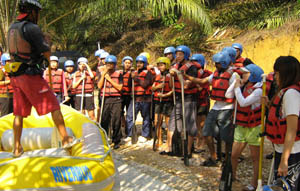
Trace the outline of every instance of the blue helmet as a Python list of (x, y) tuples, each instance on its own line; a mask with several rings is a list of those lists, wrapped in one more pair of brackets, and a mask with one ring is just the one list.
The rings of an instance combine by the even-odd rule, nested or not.
[(227, 52), (231, 59), (231, 62), (234, 63), (235, 63), (236, 57), (236, 53), (237, 55), (236, 49), (232, 47), (224, 47), (222, 50), (222, 52)]
[(131, 60), (129, 61), (133, 62), (133, 58), (129, 56), (125, 56), (122, 60), (122, 67), (124, 64), (125, 59), (126, 60)]
[(173, 57), (175, 57), (175, 48), (172, 46), (165, 48), (164, 51), (164, 55), (171, 53), (173, 54)]
[(231, 63), (231, 59), (227, 52), (219, 52), (215, 54), (214, 54), (212, 58), (212, 60), (216, 63), (220, 63), (222, 68), (226, 69), (229, 65)]
[(146, 57), (142, 55), (140, 55), (136, 57), (136, 62), (140, 61), (144, 63), (144, 67), (146, 67), (148, 63), (148, 61)]
[(234, 43), (233, 42), (232, 47), (240, 50), (240, 53), (244, 52), (243, 51), (243, 46), (239, 43)]
[(66, 60), (68, 61), (65, 61), (64, 65), (65, 69), (67, 67), (74, 67), (74, 62), (71, 60)]
[(200, 64), (203, 69), (206, 63), (205, 57), (201, 54), (193, 54), (190, 59), (192, 61), (196, 61)]
[(100, 49), (96, 51), (95, 52), (95, 57), (100, 57), (101, 53), (105, 52), (105, 50), (104, 49)]
[(187, 60), (188, 60), (190, 56), (190, 52), (191, 52), (189, 47), (188, 47), (184, 45), (179, 45), (181, 46), (176, 47), (175, 53), (179, 51), (184, 53), (184, 59)]
[(262, 79), (262, 74), (264, 74), (264, 72), (262, 68), (254, 64), (250, 64), (244, 67), (246, 68), (246, 69), (250, 71), (250, 76), (248, 80), (251, 82), (260, 82)]
[(6, 65), (6, 61), (7, 61), (11, 60), (10, 55), (8, 53), (4, 53), (3, 55), (2, 53), (1, 59), (1, 63), (4, 67)]
[(114, 63), (115, 67), (117, 63), (117, 59), (116, 56), (112, 55), (108, 55), (105, 59), (105, 62), (108, 63)]

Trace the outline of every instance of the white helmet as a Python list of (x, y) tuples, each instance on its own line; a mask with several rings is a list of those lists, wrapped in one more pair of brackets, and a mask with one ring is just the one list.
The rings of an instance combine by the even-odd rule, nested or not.
[(57, 56), (50, 56), (50, 61), (57, 61), (58, 63), (58, 59), (59, 60)]
[(109, 53), (108, 52), (104, 52), (100, 54), (100, 59), (105, 59), (108, 55), (109, 57)]
[(87, 64), (88, 62), (87, 58), (83, 57), (80, 57), (77, 61), (77, 63), (83, 62)]

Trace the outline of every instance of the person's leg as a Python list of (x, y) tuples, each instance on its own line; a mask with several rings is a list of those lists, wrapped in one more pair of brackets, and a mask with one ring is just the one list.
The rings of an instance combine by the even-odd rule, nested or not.
[[(109, 136), (109, 131), (111, 119), (112, 115), (111, 117), (111, 104), (109, 104), (105, 103), (103, 106), (103, 112), (101, 120), (101, 124), (102, 128), (104, 128), (108, 136)], [(109, 138), (111, 138), (110, 136)]]
[(61, 112), (61, 110), (56, 110), (52, 112), (51, 111), (52, 118), (61, 136), (62, 140), (62, 144), (63, 146), (68, 143), (72, 141), (72, 137), (68, 136), (68, 134), (66, 130), (63, 116)]
[(117, 149), (118, 145), (120, 144), (122, 135), (121, 134), (121, 114), (122, 112), (121, 107), (122, 107), (121, 103), (113, 103), (115, 104), (110, 104), (112, 105), (111, 110), (111, 111), (112, 130), (113, 130), (112, 140), (114, 144), (114, 148)]
[(206, 115), (198, 115), (197, 118), (198, 131), (197, 138), (197, 149), (204, 149), (205, 145), (205, 140), (203, 136), (202, 135), (202, 129), (203, 129), (206, 118)]
[(257, 187), (258, 176), (259, 170), (259, 160), (260, 150), (260, 146), (249, 145), (250, 150), (251, 154), (252, 161), (253, 163), (253, 174), (251, 184), (252, 186)]
[(21, 138), (23, 126), (23, 118), (22, 116), (18, 116), (16, 115), (14, 119), (13, 125), (14, 139), (14, 147), (13, 154), (16, 156), (20, 155), (23, 151), (23, 149), (21, 143)]
[(141, 110), (141, 114), (143, 119), (142, 136), (146, 138), (149, 138), (150, 136), (150, 132), (151, 134), (150, 129), (150, 104), (152, 103), (148, 102), (139, 102)]
[(218, 111), (216, 110), (211, 110), (208, 114), (202, 131), (204, 138), (209, 150), (211, 159), (215, 161), (216, 161), (217, 157), (214, 145), (213, 135), (214, 137), (217, 132), (216, 131)]
[(95, 116), (94, 111), (95, 107), (94, 100), (94, 96), (90, 96), (92, 97), (85, 97), (84, 100), (84, 109), (87, 110), (88, 114), (88, 116), (91, 118), (89, 119), (95, 120)]
[(231, 119), (233, 110), (231, 109), (227, 109), (229, 110), (220, 110), (217, 118), (217, 122), (220, 133), (220, 136), (221, 140), (225, 142), (225, 154), (226, 152), (225, 160), (228, 156), (232, 149), (233, 139), (233, 134), (234, 130), (232, 126), (232, 122)]
[(236, 179), (236, 171), (238, 164), (238, 159), (240, 155), (244, 149), (246, 147), (247, 143), (241, 142), (234, 142), (233, 145), (232, 149), (232, 153), (231, 157), (232, 165), (233, 179)]
[(127, 125), (128, 138), (129, 137), (133, 136), (132, 135), (132, 128), (135, 122), (133, 120), (133, 108), (131, 108), (135, 106), (133, 106), (133, 102), (131, 101), (128, 108), (127, 113), (126, 119)]

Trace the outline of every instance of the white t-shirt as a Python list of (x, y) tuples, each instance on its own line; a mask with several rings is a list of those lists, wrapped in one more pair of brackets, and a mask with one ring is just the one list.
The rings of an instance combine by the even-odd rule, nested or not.
[[(282, 102), (282, 111), (283, 117), (285, 117), (289, 115), (297, 115), (299, 118), (300, 108), (300, 93), (296, 90), (292, 89), (288, 89), (284, 95)], [(298, 153), (300, 153), (300, 141), (296, 141), (293, 146), (292, 151), (291, 149), (291, 154)], [(283, 144), (274, 144), (275, 150), (277, 152), (282, 153), (283, 151)]]
[[(234, 108), (234, 104), (233, 103), (229, 103), (222, 101), (215, 101), (215, 102), (212, 108), (214, 110), (221, 110), (232, 109)], [(226, 92), (225, 95), (226, 98), (234, 98), (234, 93), (233, 89), (235, 88), (231, 88), (229, 87)], [(237, 73), (233, 73), (229, 81), (229, 85), (231, 86), (235, 84)], [(208, 81), (211, 85), (212, 82), (214, 73), (208, 77)], [(229, 70), (232, 68), (227, 69)]]

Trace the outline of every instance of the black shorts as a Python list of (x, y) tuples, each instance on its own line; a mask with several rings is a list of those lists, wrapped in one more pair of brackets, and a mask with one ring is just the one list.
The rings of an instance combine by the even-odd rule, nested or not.
[[(83, 104), (83, 110), (93, 110), (95, 109), (94, 102), (94, 96), (90, 96), (92, 97), (84, 97)], [(82, 97), (80, 96), (75, 96), (75, 109), (79, 111), (80, 111), (81, 107), (81, 103)]]
[(158, 114), (162, 114), (168, 116), (170, 116), (172, 112), (173, 108), (173, 103), (171, 102), (155, 102), (155, 113)]

